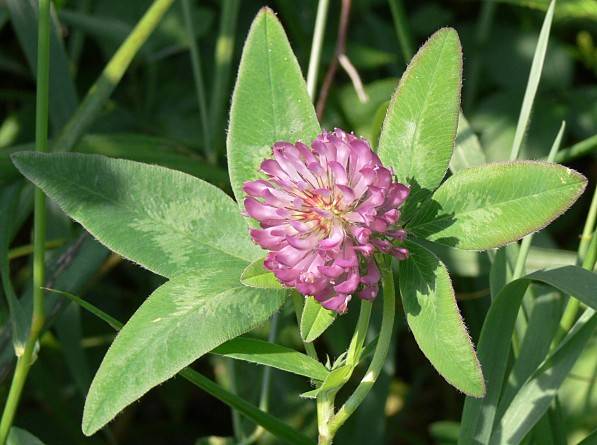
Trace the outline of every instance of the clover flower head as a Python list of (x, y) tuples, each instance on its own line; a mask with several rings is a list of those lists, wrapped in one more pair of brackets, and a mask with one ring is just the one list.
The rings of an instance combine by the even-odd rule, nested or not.
[(246, 213), (260, 223), (261, 228), (250, 231), (254, 241), (269, 252), (264, 264), (285, 286), (297, 289), (301, 294), (314, 296), (325, 308), (341, 313), (346, 312), (348, 303), (354, 294), (365, 300), (372, 300), (378, 295), (380, 274), (373, 255), (377, 251), (390, 254), (400, 260), (407, 259), (408, 251), (399, 245), (406, 235), (399, 223), (400, 208), (410, 192), (408, 186), (394, 181), (392, 171), (384, 167), (366, 140), (338, 129), (331, 132), (322, 132), (309, 147), (302, 143), (276, 142), (273, 147), (273, 158), (262, 161), (261, 170), (268, 178), (245, 182), (244, 190), (248, 196), (244, 202)]

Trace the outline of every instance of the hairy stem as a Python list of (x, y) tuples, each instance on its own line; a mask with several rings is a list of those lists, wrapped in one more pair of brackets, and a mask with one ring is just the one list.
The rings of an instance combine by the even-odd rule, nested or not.
[(362, 300), (358, 319), (356, 329), (348, 349), (346, 362), (348, 366), (355, 366), (358, 364), (367, 333), (372, 309), (372, 303), (368, 301)]
[(393, 275), (390, 260), (385, 264), (381, 264), (383, 295), (383, 307), (381, 328), (375, 351), (371, 362), (363, 378), (353, 393), (345, 403), (331, 419), (328, 425), (329, 434), (332, 438), (338, 430), (355, 411), (364, 400), (377, 380), (383, 368), (389, 350), (392, 337), (395, 315), (395, 292)]

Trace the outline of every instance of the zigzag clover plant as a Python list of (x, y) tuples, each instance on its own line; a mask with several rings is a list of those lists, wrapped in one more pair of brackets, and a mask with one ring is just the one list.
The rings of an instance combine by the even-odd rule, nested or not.
[[(457, 306), (447, 269), (429, 248), (431, 242), (459, 249), (486, 250), (510, 243), (549, 224), (578, 198), (586, 184), (584, 176), (554, 163), (532, 161), (490, 164), (456, 171), (444, 181), (452, 156), (459, 117), (463, 57), (457, 32), (448, 28), (436, 32), (412, 59), (392, 99), (378, 141), (367, 141), (345, 129), (321, 130), (297, 62), (280, 23), (267, 8), (258, 14), (246, 40), (232, 102), (227, 146), (230, 179), (236, 202), (222, 191), (194, 177), (161, 167), (92, 155), (18, 153), (12, 158), (19, 170), (100, 241), (115, 252), (168, 279), (142, 305), (122, 328), (103, 360), (87, 396), (83, 419), (83, 432), (93, 434), (130, 403), (210, 352), (279, 368), (309, 378), (312, 386), (303, 396), (317, 400), (319, 444), (329, 444), (348, 417), (359, 407), (378, 377), (388, 353), (395, 317), (395, 281), (398, 285), (406, 319), (421, 350), (447, 382), (471, 397), (485, 396), (483, 372)], [(290, 295), (300, 311), (300, 332), (309, 355), (241, 335), (262, 324), (284, 305)], [(312, 343), (342, 312), (360, 311), (352, 338), (345, 338), (347, 352), (330, 364), (320, 363)], [(381, 304), (383, 316), (376, 343), (364, 346), (373, 304)], [(336, 401), (337, 392), (349, 381), (358, 365), (369, 364), (359, 384), (341, 404)], [(306, 438), (261, 418), (268, 429), (290, 443), (312, 443)]]

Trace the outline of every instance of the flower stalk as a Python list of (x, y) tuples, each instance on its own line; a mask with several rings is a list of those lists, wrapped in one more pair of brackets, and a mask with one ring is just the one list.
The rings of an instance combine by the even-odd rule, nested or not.
[[(328, 445), (332, 443), (334, 437), (338, 430), (356, 410), (365, 399), (377, 380), (383, 368), (390, 347), (395, 317), (395, 290), (390, 258), (380, 258), (380, 268), (382, 276), (383, 302), (382, 322), (378, 340), (372, 360), (363, 378), (353, 393), (339, 410), (333, 415), (333, 401), (322, 397), (323, 401), (318, 400), (319, 445)], [(362, 302), (366, 305), (371, 303)]]

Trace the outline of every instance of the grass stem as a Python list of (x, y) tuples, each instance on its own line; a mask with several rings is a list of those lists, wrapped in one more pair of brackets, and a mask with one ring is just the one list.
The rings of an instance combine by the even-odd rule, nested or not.
[[(45, 195), (40, 189), (36, 189), (34, 197), (34, 232), (33, 255), (33, 303), (31, 325), (22, 356), (17, 358), (17, 363), (0, 423), (0, 445), (4, 445), (7, 440), (19, 403), (22, 392), (31, 366), (38, 338), (44, 324), (44, 308), (45, 256), (46, 218)], [(50, 0), (39, 0), (36, 90), (36, 150), (40, 152), (48, 152), (48, 124), (50, 31)]]

